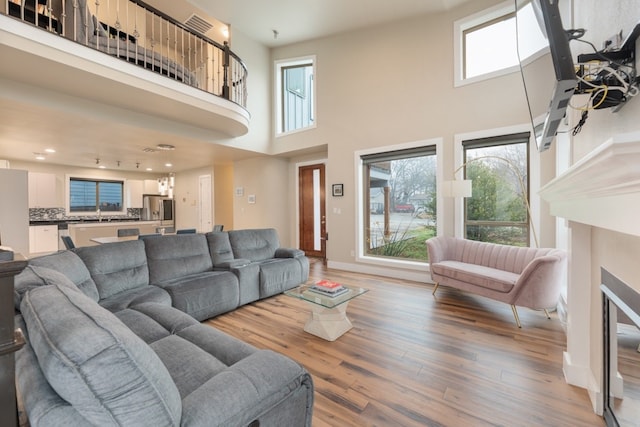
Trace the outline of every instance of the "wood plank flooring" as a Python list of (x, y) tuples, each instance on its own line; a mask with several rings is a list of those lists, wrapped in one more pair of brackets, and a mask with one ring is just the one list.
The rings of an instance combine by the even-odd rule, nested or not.
[(369, 292), (351, 301), (346, 313), (355, 327), (334, 342), (328, 342), (302, 331), (309, 312), (304, 302), (283, 294), (248, 305), (205, 322), (258, 347), (271, 349), (289, 356), (305, 366), (313, 376), (315, 388), (313, 426), (510, 426), (604, 426), (603, 420), (594, 414), (586, 391), (566, 384), (562, 372), (562, 359), (566, 338), (555, 314), (549, 321), (542, 312), (519, 309), (523, 329), (517, 329), (509, 306), (440, 286), (434, 299), (431, 285), (327, 269), (320, 260), (312, 260), (311, 279), (325, 278), (368, 288)]

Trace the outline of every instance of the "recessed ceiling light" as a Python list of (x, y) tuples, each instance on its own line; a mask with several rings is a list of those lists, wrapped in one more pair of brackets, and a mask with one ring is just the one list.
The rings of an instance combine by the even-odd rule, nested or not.
[(56, 151), (57, 150), (50, 148), (48, 148), (44, 150), (47, 153), (55, 153)]
[(99, 169), (106, 169), (106, 166), (102, 165), (98, 166)]
[(175, 146), (168, 144), (157, 144), (156, 148), (159, 150), (166, 151), (170, 151), (175, 150)]
[(36, 155), (36, 160), (44, 160), (47, 158), (43, 155)]
[(168, 167), (172, 167), (173, 166), (172, 163), (166, 163), (165, 166)]
[(145, 169), (147, 170), (145, 171), (152, 171), (153, 169), (149, 167)]

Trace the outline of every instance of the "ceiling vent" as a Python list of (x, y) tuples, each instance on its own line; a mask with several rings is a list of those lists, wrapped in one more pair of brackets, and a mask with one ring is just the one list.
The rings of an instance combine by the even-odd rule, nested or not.
[(198, 33), (203, 35), (213, 28), (213, 25), (205, 19), (193, 13), (185, 22), (184, 24), (186, 27), (195, 31)]

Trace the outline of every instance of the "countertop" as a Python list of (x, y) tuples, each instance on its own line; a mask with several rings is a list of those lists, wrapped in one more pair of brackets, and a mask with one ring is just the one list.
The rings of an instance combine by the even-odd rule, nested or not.
[(103, 217), (101, 221), (97, 218), (83, 219), (54, 219), (32, 220), (28, 223), (31, 226), (58, 225), (58, 229), (66, 229), (70, 225), (92, 226), (97, 225), (110, 225), (124, 223), (131, 223), (133, 222), (141, 224), (154, 223), (160, 221), (142, 221), (138, 218), (120, 217), (111, 218), (107, 217)]

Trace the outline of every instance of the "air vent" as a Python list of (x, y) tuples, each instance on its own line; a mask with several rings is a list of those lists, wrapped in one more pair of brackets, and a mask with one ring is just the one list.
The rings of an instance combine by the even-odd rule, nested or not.
[(213, 28), (213, 25), (203, 18), (193, 13), (185, 22), (185, 26), (203, 35)]

